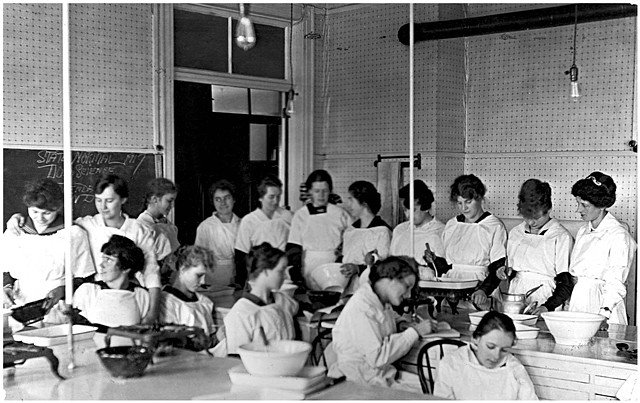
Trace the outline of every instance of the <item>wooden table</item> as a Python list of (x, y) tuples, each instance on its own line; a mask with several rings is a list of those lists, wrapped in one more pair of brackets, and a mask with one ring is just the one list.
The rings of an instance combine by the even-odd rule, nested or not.
[[(616, 343), (624, 342), (637, 349), (637, 326), (610, 325), (608, 332), (599, 331), (588, 345), (580, 346), (567, 346), (556, 344), (544, 321), (540, 320), (535, 324), (541, 331), (536, 339), (518, 341), (511, 351), (525, 367), (534, 384), (538, 398), (557, 400), (608, 400), (613, 398), (626, 379), (638, 370), (637, 359), (632, 359), (618, 354)], [(471, 340), (470, 322), (468, 318), (468, 311), (463, 311), (458, 315), (452, 315), (449, 310), (439, 314), (438, 320), (444, 320), (461, 333), (461, 339), (467, 342)], [(422, 343), (409, 352), (402, 360), (404, 368), (412, 372), (416, 370), (417, 355)]]
[[(8, 400), (185, 400), (213, 394), (220, 396), (230, 392), (233, 386), (227, 374), (228, 370), (241, 364), (240, 359), (228, 358), (214, 358), (202, 353), (196, 353), (184, 350), (176, 350), (176, 355), (154, 358), (155, 362), (147, 367), (143, 376), (139, 378), (121, 379), (112, 378), (99, 361), (95, 353), (95, 345), (92, 340), (84, 340), (76, 344), (76, 368), (71, 374), (67, 368), (69, 357), (66, 345), (53, 346), (54, 353), (60, 360), (60, 373), (69, 379), (60, 381), (51, 374), (46, 358), (29, 359), (25, 364), (16, 367), (15, 372), (6, 369), (3, 383), (5, 392), (4, 398)], [(308, 399), (327, 400), (421, 400), (431, 398), (428, 396), (373, 386), (361, 385), (350, 382), (344, 382), (307, 396)], [(277, 399), (279, 396), (271, 396), (267, 393), (262, 396), (268, 399)]]

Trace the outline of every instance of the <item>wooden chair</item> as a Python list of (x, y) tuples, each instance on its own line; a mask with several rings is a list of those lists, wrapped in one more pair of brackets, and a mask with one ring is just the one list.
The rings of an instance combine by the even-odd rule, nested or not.
[[(434, 377), (432, 372), (432, 368), (428, 352), (433, 347), (439, 347), (440, 355), (441, 360), (444, 356), (444, 345), (452, 345), (460, 347), (466, 345), (466, 343), (457, 339), (437, 339), (423, 345), (419, 351), (417, 361), (418, 374), (423, 393), (432, 395), (434, 387)], [(424, 370), (425, 363), (428, 374), (428, 385)]]
[(309, 360), (311, 365), (316, 366), (323, 365), (328, 368), (326, 356), (325, 356), (324, 352), (329, 343), (331, 343), (332, 339), (332, 329), (328, 328), (322, 328), (318, 333), (312, 342), (312, 348), (309, 356)]

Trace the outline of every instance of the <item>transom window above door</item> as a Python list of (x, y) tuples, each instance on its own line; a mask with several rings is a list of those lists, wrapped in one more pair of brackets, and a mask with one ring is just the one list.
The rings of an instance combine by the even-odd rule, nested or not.
[(245, 51), (234, 45), (233, 36), (239, 18), (230, 16), (226, 17), (174, 8), (174, 50), (175, 66), (241, 75), (278, 79), (285, 79), (286, 61), (286, 28), (253, 22), (257, 39), (256, 44), (252, 49)]

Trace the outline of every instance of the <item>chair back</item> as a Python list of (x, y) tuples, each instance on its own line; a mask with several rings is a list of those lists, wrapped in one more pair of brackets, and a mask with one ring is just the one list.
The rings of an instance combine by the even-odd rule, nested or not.
[[(417, 361), (418, 375), (423, 393), (432, 395), (434, 387), (434, 377), (432, 372), (432, 368), (428, 352), (431, 348), (438, 347), (440, 353), (439, 357), (441, 360), (444, 356), (444, 345), (451, 345), (461, 347), (467, 344), (459, 339), (437, 339), (424, 344), (419, 351)], [(428, 380), (425, 376), (425, 366), (428, 373)]]

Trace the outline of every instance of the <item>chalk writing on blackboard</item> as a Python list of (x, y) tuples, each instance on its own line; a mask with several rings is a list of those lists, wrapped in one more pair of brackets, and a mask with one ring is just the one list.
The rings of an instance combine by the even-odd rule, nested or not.
[[(129, 189), (129, 196), (125, 208), (128, 213), (135, 215), (144, 209), (145, 184), (156, 176), (156, 156), (149, 153), (120, 152), (78, 151), (72, 151), (72, 173), (73, 213), (74, 218), (97, 213), (94, 204), (94, 182), (104, 173), (115, 174), (127, 181)], [(25, 183), (31, 180), (46, 178), (52, 178), (62, 186), (64, 181), (63, 150), (44, 150), (10, 149), (5, 148), (3, 152), (4, 158), (4, 215), (5, 223), (9, 215), (15, 212), (24, 211), (24, 206), (21, 199)]]
[[(116, 167), (121, 166), (130, 166), (134, 168), (130, 176), (135, 176), (145, 158), (145, 154), (123, 153), (118, 154), (99, 152), (75, 152), (72, 156), (72, 178), (79, 178), (89, 176), (100, 175), (104, 173), (116, 173)], [(63, 151), (53, 151), (43, 150), (38, 152), (36, 160), (37, 168), (46, 170), (46, 177), (51, 178), (62, 178), (64, 174), (62, 166), (63, 162)]]

